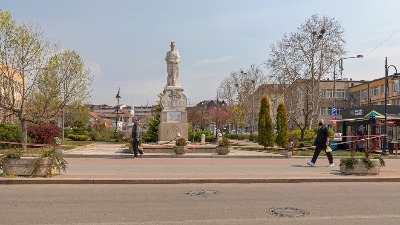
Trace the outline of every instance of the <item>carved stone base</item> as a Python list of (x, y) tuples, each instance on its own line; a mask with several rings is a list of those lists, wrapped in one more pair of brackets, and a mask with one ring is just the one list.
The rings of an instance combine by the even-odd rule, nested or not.
[[(21, 157), (20, 159), (8, 158), (6, 159), (6, 163), (3, 169), (4, 174), (20, 176), (31, 176), (33, 172), (34, 167), (34, 163), (37, 158), (35, 157)], [(46, 160), (44, 160), (44, 162), (35, 176), (45, 177), (48, 174), (46, 173), (47, 169)], [(56, 169), (55, 167), (51, 169), (51, 171), (49, 175), (53, 175), (56, 174)]]
[(186, 139), (187, 141), (188, 139), (188, 123), (160, 123), (159, 126), (158, 134), (159, 136), (158, 141), (171, 141), (176, 140), (177, 136), (177, 133), (179, 133), (181, 138), (182, 137)]
[(372, 163), (374, 166), (371, 168), (367, 168), (364, 162), (360, 159), (358, 159), (358, 163), (353, 166), (355, 167), (351, 169), (345, 167), (344, 163), (342, 163), (342, 158), (340, 161), (340, 171), (342, 174), (349, 175), (378, 175), (380, 171), (380, 163), (379, 159), (370, 159)]

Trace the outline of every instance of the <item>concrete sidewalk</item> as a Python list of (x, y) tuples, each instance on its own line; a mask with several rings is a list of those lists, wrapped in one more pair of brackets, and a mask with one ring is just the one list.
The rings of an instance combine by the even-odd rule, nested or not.
[(152, 184), (183, 183), (276, 183), (321, 182), (400, 182), (400, 161), (394, 157), (386, 159), (386, 166), (381, 168), (380, 174), (376, 176), (348, 176), (340, 174), (339, 167), (339, 158), (334, 159), (335, 167), (328, 167), (328, 162), (325, 156), (320, 156), (315, 167), (309, 167), (305, 164), (311, 157), (297, 157), (289, 158), (281, 155), (251, 151), (233, 150), (226, 156), (221, 156), (214, 153), (192, 153), (178, 156), (173, 153), (146, 153), (142, 158), (134, 159), (132, 154), (123, 153), (125, 146), (121, 144), (99, 144), (78, 148), (65, 154), (69, 165), (67, 172), (50, 178), (28, 178), (24, 177), (10, 178), (0, 177), (0, 184), (130, 184)]

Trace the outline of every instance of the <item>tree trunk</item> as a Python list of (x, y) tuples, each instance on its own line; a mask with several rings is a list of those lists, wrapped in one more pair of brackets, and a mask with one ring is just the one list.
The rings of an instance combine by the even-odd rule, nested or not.
[(25, 150), (27, 149), (27, 145), (26, 147), (27, 141), (27, 127), (26, 120), (24, 116), (22, 116), (21, 121), (22, 138), (22, 149)]

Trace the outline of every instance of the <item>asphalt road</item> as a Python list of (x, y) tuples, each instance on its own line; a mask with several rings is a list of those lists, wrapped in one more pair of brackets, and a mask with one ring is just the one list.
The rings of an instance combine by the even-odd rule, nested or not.
[[(332, 225), (359, 224), (366, 225), (375, 224), (396, 225), (400, 224), (400, 183), (295, 183), (291, 184), (185, 184), (163, 185), (26, 185), (2, 185), (0, 191), (0, 224), (4, 225), (19, 224), (28, 224), (32, 225), (43, 224), (61, 225), (70, 224), (98, 224), (103, 225), (152, 224), (228, 224), (232, 225), (255, 224), (283, 224)], [(273, 216), (270, 212), (277, 214)]]

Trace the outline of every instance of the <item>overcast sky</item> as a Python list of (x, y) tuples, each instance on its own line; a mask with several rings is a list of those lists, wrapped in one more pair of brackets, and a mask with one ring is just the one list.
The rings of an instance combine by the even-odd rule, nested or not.
[[(63, 49), (76, 50), (82, 57), (94, 76), (91, 104), (117, 105), (115, 97), (120, 86), (121, 103), (135, 106), (155, 104), (166, 83), (167, 77), (165, 55), (170, 49), (170, 42), (174, 41), (181, 56), (180, 69), (180, 82), (191, 106), (206, 99), (215, 99), (217, 86), (233, 71), (246, 70), (252, 64), (261, 65), (269, 58), (270, 45), (280, 40), (285, 33), (290, 34), (314, 14), (330, 16), (339, 21), (344, 29), (347, 53), (344, 57), (364, 54), (364, 59), (348, 59), (344, 61), (344, 77), (360, 80), (370, 80), (383, 77), (385, 57), (388, 57), (388, 65), (392, 64), (400, 68), (400, 1), (378, 0), (339, 0), (335, 1), (315, 0), (166, 0), (0, 0), (0, 9), (11, 12), (15, 20), (39, 24), (47, 37), (61, 43)], [(394, 69), (390, 68), (389, 74), (395, 73)]]

